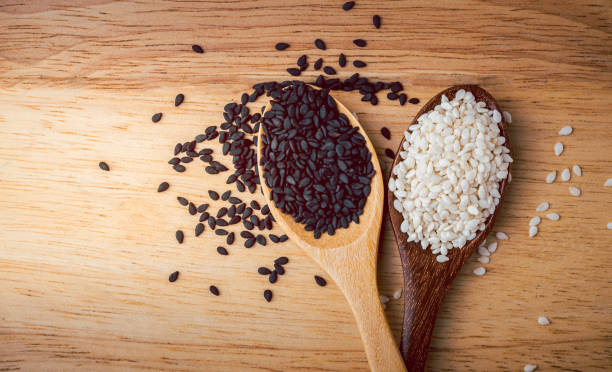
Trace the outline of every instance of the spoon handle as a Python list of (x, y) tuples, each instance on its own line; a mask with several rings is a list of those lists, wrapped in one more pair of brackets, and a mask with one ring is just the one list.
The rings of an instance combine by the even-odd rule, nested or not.
[(371, 371), (376, 372), (385, 372), (406, 371), (405, 366), (386, 319), (380, 300), (376, 282), (376, 268), (377, 242), (369, 237), (346, 247), (319, 250), (318, 261), (327, 271), (341, 289), (350, 305), (358, 326)]

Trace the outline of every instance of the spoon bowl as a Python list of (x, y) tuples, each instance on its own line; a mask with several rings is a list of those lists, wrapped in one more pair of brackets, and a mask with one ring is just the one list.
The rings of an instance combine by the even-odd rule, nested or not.
[[(508, 181), (506, 177), (499, 183), (500, 201), (494, 212), (485, 222), (485, 228), (477, 233), (476, 237), (468, 242), (460, 249), (450, 249), (447, 255), (449, 260), (443, 263), (436, 262), (436, 255), (432, 254), (430, 249), (422, 249), (420, 243), (407, 242), (408, 235), (399, 230), (404, 217), (393, 207), (394, 196), (392, 192), (388, 191), (389, 214), (400, 254), (404, 276), (404, 317), (400, 348), (408, 371), (424, 371), (428, 349), (438, 310), (452, 282), (461, 268), (468, 258), (486, 238), (492, 228), (502, 204)], [(415, 124), (420, 116), (434, 109), (436, 105), (440, 104), (442, 95), (446, 95), (450, 101), (455, 97), (456, 92), (462, 89), (471, 92), (475, 97), (477, 101), (485, 102), (489, 109), (495, 109), (502, 112), (494, 98), (485, 90), (476, 85), (458, 85), (449, 88), (436, 95), (419, 111), (410, 125)], [(507, 124), (502, 114), (502, 120), (499, 125), (501, 134), (506, 139), (505, 146), (510, 149), (510, 145)], [(391, 169), (391, 178), (393, 169), (401, 160), (400, 153), (403, 149), (404, 137), (399, 147)]]
[[(384, 204), (384, 190), (380, 165), (374, 148), (367, 135), (353, 114), (336, 99), (339, 112), (347, 116), (351, 124), (357, 127), (366, 140), (366, 145), (372, 156), (372, 162), (376, 173), (372, 178), (371, 189), (358, 224), (351, 222), (347, 228), (337, 229), (333, 236), (323, 233), (319, 239), (315, 239), (312, 231), (306, 231), (305, 226), (294, 221), (292, 217), (276, 207), (270, 197), (270, 191), (263, 177), (264, 170), (260, 160), (257, 164), (263, 193), (267, 199), (270, 211), (277, 222), (293, 242), (303, 249), (324, 269), (340, 288), (350, 305), (358, 325), (370, 367), (372, 371), (405, 371), (402, 359), (388, 325), (380, 302), (376, 279), (377, 248), (381, 227)], [(259, 160), (263, 151), (263, 120), (258, 135), (257, 148)], [(269, 110), (269, 104), (264, 111)]]

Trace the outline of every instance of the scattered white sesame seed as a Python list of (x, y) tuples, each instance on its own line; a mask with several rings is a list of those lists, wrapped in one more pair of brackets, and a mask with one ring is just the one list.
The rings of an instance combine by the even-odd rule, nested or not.
[(505, 120), (508, 124), (511, 124), (512, 122), (512, 117), (510, 113), (506, 111), (503, 111), (503, 115)]
[(573, 128), (570, 126), (566, 126), (560, 129), (562, 130), (559, 131), (559, 135), (565, 136), (569, 135), (573, 132)]
[(490, 253), (487, 248), (481, 246), (481, 247), (478, 248), (478, 253), (482, 256), (490, 256)]
[(569, 168), (565, 168), (561, 173), (561, 180), (564, 181), (569, 181), (571, 177), (571, 174)]
[(486, 273), (486, 269), (483, 267), (477, 267), (477, 268), (473, 270), (473, 273), (478, 276), (481, 276), (485, 274)]
[(380, 300), (382, 304), (386, 304), (387, 303), (390, 301), (390, 298), (384, 295), (380, 295)]
[(612, 187), (612, 178), (610, 178), (604, 183), (604, 187)]
[(536, 216), (532, 218), (529, 223), (529, 226), (536, 226), (540, 224), (541, 222), (541, 218), (538, 216)]
[(560, 218), (560, 216), (556, 213), (549, 213), (545, 216), (549, 219), (554, 221), (558, 221)]
[(577, 197), (581, 195), (581, 190), (578, 188), (573, 186), (569, 188), (569, 191), (572, 196), (576, 196)]
[(533, 237), (537, 235), (538, 231), (538, 227), (536, 226), (530, 226), (529, 233), (529, 237)]
[(498, 246), (498, 243), (496, 242), (494, 242), (490, 244), (487, 248), (487, 249), (490, 253), (494, 253), (496, 250)]
[(496, 238), (499, 240), (507, 240), (509, 239), (508, 235), (503, 232), (497, 232), (496, 234)]
[(612, 230), (612, 222), (610, 222), (607, 224), (607, 228), (611, 230)]
[(441, 263), (446, 262), (450, 259), (447, 256), (439, 254), (439, 255), (436, 256), (436, 258), (437, 262)]
[(548, 325), (550, 324), (550, 320), (546, 317), (541, 316), (539, 317), (538, 318), (538, 323), (541, 325)]
[(554, 145), (554, 151), (556, 156), (560, 156), (563, 152), (564, 151), (564, 147), (562, 143), (560, 142), (559, 142)]
[(553, 171), (549, 173), (546, 178), (546, 183), (550, 184), (554, 182), (556, 178), (557, 172), (555, 171)]
[(482, 256), (478, 258), (478, 261), (483, 264), (488, 264), (490, 261), (490, 257)]
[(528, 364), (524, 366), (524, 372), (532, 372), (536, 370), (537, 369), (537, 365)]
[(396, 300), (400, 299), (402, 295), (402, 291), (404, 290), (401, 289), (399, 289), (395, 291), (393, 295), (393, 298)]
[(543, 212), (549, 209), (549, 204), (548, 202), (544, 202), (540, 204), (536, 209), (537, 212)]
[(580, 176), (582, 176), (582, 170), (580, 166), (578, 165), (574, 165), (572, 168), (573, 171), (575, 175)]

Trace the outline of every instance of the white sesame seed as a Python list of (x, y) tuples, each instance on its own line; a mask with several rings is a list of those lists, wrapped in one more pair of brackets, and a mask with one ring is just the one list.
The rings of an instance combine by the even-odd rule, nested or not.
[(581, 190), (578, 188), (573, 186), (569, 188), (569, 191), (572, 196), (576, 196), (577, 197), (581, 195)]
[(490, 253), (487, 248), (481, 246), (481, 247), (478, 248), (478, 253), (482, 256), (490, 256)]
[(396, 300), (400, 299), (402, 295), (402, 291), (404, 290), (401, 289), (399, 289), (395, 291), (393, 295), (393, 298)]
[(559, 142), (554, 145), (554, 151), (556, 156), (560, 156), (563, 152), (564, 151), (564, 147), (562, 143), (560, 142)]
[(582, 176), (582, 170), (580, 166), (578, 165), (574, 165), (572, 168), (573, 171), (575, 175), (580, 176)]
[(541, 325), (548, 325), (550, 324), (550, 320), (546, 317), (541, 316), (539, 317), (538, 318), (538, 323)]
[(536, 370), (537, 369), (537, 365), (530, 364), (526, 364), (524, 367), (524, 372), (532, 372)]
[(544, 202), (540, 204), (536, 209), (537, 212), (543, 212), (549, 209), (549, 204), (548, 202)]
[(538, 231), (538, 227), (536, 226), (530, 226), (529, 233), (529, 237), (533, 237), (537, 235)]
[(560, 216), (556, 213), (549, 213), (545, 216), (549, 219), (554, 221), (558, 221), (560, 218)]
[(499, 240), (507, 240), (509, 239), (508, 235), (503, 232), (497, 232), (496, 234), (496, 238)]
[(380, 300), (382, 304), (385, 304), (389, 302), (390, 301), (389, 297), (388, 297), (384, 295), (380, 295)]
[(541, 218), (538, 216), (536, 216), (532, 218), (529, 223), (529, 226), (536, 226), (540, 224), (541, 222)]
[(487, 249), (490, 253), (494, 253), (496, 250), (498, 246), (498, 243), (496, 242), (494, 242), (490, 244), (487, 248)]
[(446, 262), (450, 259), (445, 255), (442, 255), (440, 254), (436, 256), (436, 258), (437, 262), (441, 263)]
[(561, 173), (561, 180), (564, 181), (569, 181), (571, 177), (571, 174), (569, 168), (565, 168)]
[(610, 178), (604, 183), (604, 187), (612, 187), (612, 178)]
[(546, 178), (546, 183), (550, 184), (554, 182), (556, 178), (557, 172), (555, 171), (553, 171), (549, 173)]
[(478, 258), (478, 261), (483, 264), (488, 264), (490, 261), (490, 257), (482, 256)]
[(558, 134), (564, 136), (570, 135), (573, 131), (573, 128), (570, 126), (566, 126), (562, 128), (561, 129)]
[(486, 273), (486, 269), (483, 267), (477, 267), (477, 268), (473, 270), (473, 273), (478, 276), (481, 276), (485, 274)]

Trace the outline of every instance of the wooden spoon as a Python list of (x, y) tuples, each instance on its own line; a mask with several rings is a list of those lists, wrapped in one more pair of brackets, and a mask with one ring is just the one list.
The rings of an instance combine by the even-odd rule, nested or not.
[[(372, 161), (376, 174), (372, 179), (371, 190), (358, 224), (351, 222), (348, 228), (339, 228), (332, 237), (325, 233), (318, 239), (314, 238), (312, 231), (306, 231), (304, 225), (295, 222), (291, 217), (274, 206), (274, 202), (270, 198), (270, 191), (261, 176), (262, 190), (267, 199), (270, 210), (275, 219), (292, 241), (308, 253), (322, 267), (341, 289), (349, 303), (356, 319), (360, 331), (371, 370), (376, 372), (391, 371), (405, 371), (402, 359), (387, 322), (380, 302), (376, 278), (377, 251), (384, 205), (384, 190), (380, 166), (373, 146), (358, 121), (346, 107), (336, 100), (339, 112), (346, 115), (353, 126), (357, 126), (366, 140), (366, 144), (372, 156)], [(258, 159), (261, 159), (263, 127), (260, 127), (258, 145)], [(258, 160), (258, 174), (263, 175), (263, 167)]]
[[(485, 229), (479, 232), (473, 240), (467, 242), (463, 248), (448, 250), (449, 261), (442, 263), (436, 262), (436, 255), (432, 254), (430, 249), (423, 250), (419, 243), (407, 242), (408, 235), (399, 231), (403, 216), (393, 207), (394, 195), (388, 191), (388, 202), (391, 221), (401, 258), (404, 275), (404, 318), (400, 349), (408, 371), (423, 371), (425, 366), (429, 344), (439, 308), (452, 282), (467, 259), (485, 239), (491, 230), (502, 203), (507, 184), (507, 178), (500, 182), (499, 191), (501, 195), (500, 201), (495, 211), (487, 220)], [(415, 124), (421, 115), (434, 109), (440, 103), (443, 93), (451, 101), (460, 89), (471, 92), (475, 96), (476, 100), (486, 102), (488, 109), (495, 109), (502, 113), (496, 101), (488, 92), (476, 85), (457, 85), (442, 91), (434, 97), (419, 111), (410, 125)], [(500, 125), (501, 134), (506, 138), (505, 146), (510, 148), (507, 124), (502, 114), (502, 121)], [(397, 152), (392, 169), (401, 159), (399, 155), (403, 148), (403, 140)]]

